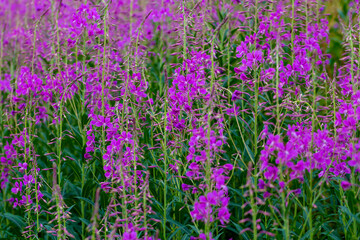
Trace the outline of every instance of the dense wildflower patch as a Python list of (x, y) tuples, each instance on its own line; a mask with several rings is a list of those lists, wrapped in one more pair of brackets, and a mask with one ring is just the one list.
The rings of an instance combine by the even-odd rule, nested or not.
[[(360, 234), (359, 201), (360, 143), (359, 132), (360, 110), (360, 91), (358, 85), (360, 74), (360, 1), (302, 0), (211, 0), (207, 1), (173, 0), (76, 0), (1, 0), (0, 8), (0, 239), (145, 239), (149, 240), (186, 239), (358, 239)], [(340, 14), (336, 17), (333, 8)]]

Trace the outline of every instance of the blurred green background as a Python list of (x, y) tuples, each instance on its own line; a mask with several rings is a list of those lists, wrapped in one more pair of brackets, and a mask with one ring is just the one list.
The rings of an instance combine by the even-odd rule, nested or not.
[[(331, 55), (330, 64), (328, 71), (331, 75), (333, 74), (334, 64), (335, 62), (339, 67), (340, 61), (344, 53), (344, 48), (343, 44), (344, 40), (344, 30), (341, 25), (343, 24), (348, 27), (349, 21), (349, 10), (353, 1), (347, 0), (324, 0), (325, 8), (325, 13), (328, 14), (329, 28), (329, 37), (330, 43), (328, 48), (327, 53)], [(353, 19), (353, 24), (358, 24), (358, 19)]]

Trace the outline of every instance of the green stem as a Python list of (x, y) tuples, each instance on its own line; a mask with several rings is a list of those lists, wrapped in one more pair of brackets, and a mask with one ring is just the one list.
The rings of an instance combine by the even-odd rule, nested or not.
[(167, 209), (167, 171), (168, 167), (167, 158), (167, 128), (166, 130), (167, 124), (167, 101), (165, 98), (165, 105), (164, 122), (165, 120), (164, 129), (164, 139), (162, 144), (164, 156), (164, 193), (163, 197), (164, 197), (163, 216), (163, 234), (164, 240), (168, 239), (167, 238), (166, 235), (166, 231), (167, 215), (166, 217)]
[[(258, 238), (257, 220), (257, 210), (258, 212), (257, 206), (255, 200), (256, 202), (257, 184), (257, 169), (255, 165), (254, 167), (254, 171), (255, 171), (253, 175), (254, 179), (253, 187), (252, 191), (250, 188), (250, 201), (252, 212), (252, 218), (253, 236), (253, 240), (257, 240)], [(252, 184), (251, 182), (250, 185)], [(250, 187), (251, 189), (251, 186)]]
[(185, 7), (185, 0), (183, 0), (183, 5), (182, 3), (183, 7), (182, 9), (183, 19), (183, 53), (184, 63), (187, 58), (187, 49), (186, 44), (187, 46), (186, 30), (187, 22), (186, 23)]
[(294, 20), (295, 16), (295, 0), (292, 0), (292, 11), (291, 28), (291, 55), (292, 65), (294, 62), (294, 43), (295, 31), (294, 27), (295, 19)]

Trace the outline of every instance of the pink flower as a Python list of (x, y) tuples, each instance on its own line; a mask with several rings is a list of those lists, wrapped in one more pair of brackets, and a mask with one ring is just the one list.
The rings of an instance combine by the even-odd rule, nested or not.
[(35, 180), (32, 175), (24, 175), (23, 178), (24, 181), (24, 185), (29, 185), (27, 184), (35, 183)]
[(342, 181), (341, 183), (341, 187), (346, 191), (347, 190), (351, 187), (352, 184), (350, 182), (346, 181)]
[(26, 163), (19, 163), (18, 165), (19, 169), (19, 173), (20, 171), (21, 173), (25, 171), (27, 168), (28, 164)]
[(15, 188), (14, 186), (11, 190), (12, 193), (16, 194), (20, 191), (21, 193), (22, 189), (22, 182), (16, 182), (15, 184)]
[(278, 169), (275, 165), (274, 167), (270, 166), (269, 166), (264, 174), (265, 178), (269, 180), (276, 180), (278, 177)]

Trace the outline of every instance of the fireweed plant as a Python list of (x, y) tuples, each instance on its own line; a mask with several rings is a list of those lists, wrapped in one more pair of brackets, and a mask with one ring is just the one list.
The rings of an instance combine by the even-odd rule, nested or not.
[[(0, 239), (145, 239), (149, 240), (184, 239), (358, 239), (360, 235), (359, 199), (360, 145), (359, 125), (360, 117), (360, 90), (358, 84), (360, 76), (360, 2), (321, 0), (208, 0), (117, 0), (74, 1), (66, 0), (2, 0), (0, 7)], [(338, 15), (328, 15), (337, 8)]]

